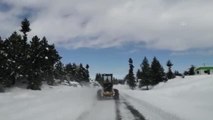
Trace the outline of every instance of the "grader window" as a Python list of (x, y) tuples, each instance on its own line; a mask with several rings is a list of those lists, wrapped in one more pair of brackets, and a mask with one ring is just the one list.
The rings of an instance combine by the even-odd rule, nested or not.
[(113, 74), (102, 74), (102, 78), (104, 82), (112, 82), (112, 78), (113, 80), (112, 75)]
[(104, 76), (104, 81), (111, 81), (112, 80), (111, 76)]

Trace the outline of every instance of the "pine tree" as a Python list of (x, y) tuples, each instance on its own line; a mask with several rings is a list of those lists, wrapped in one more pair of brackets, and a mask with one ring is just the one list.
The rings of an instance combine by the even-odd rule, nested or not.
[(97, 73), (95, 78), (95, 82), (96, 80), (99, 84), (103, 84), (100, 82), (102, 81), (102, 77), (100, 73)]
[(148, 86), (150, 85), (150, 78), (151, 80), (150, 76), (150, 72), (151, 72), (149, 63), (147, 58), (145, 56), (141, 65), (141, 71), (142, 69), (141, 78), (142, 80), (140, 82), (139, 87), (146, 86), (147, 91), (149, 88)]
[(78, 66), (77, 77), (77, 81), (79, 82), (84, 81), (84, 69), (82, 64), (80, 62), (79, 68)]
[(139, 68), (136, 74), (137, 77), (137, 81), (135, 82), (138, 82), (140, 78), (141, 81), (141, 72)]
[(47, 78), (48, 83), (52, 85), (54, 83), (53, 74), (54, 70), (54, 66), (61, 58), (56, 50), (54, 45), (49, 45), (45, 37), (40, 41), (40, 40), (37, 36), (33, 37), (33, 38), (29, 45), (27, 42), (27, 33), (31, 31), (30, 26), (30, 22), (26, 19), (24, 19), (21, 24), (21, 29), (19, 30), (23, 33), (23, 37), (15, 32), (7, 39), (3, 41), (0, 37), (0, 84), (2, 84), (5, 86), (9, 87), (13, 85), (21, 78), (25, 77), (29, 81), (28, 84), (28, 88), (30, 89), (39, 90), (41, 85), (42, 75), (47, 74), (48, 78), (48, 80)]
[(136, 87), (136, 83), (133, 71), (134, 66), (133, 65), (133, 61), (130, 57), (129, 60), (129, 65), (130, 69), (129, 67), (128, 79), (127, 82), (130, 88), (133, 89)]
[(73, 81), (82, 82), (89, 82), (89, 67), (88, 63), (84, 68), (82, 64), (78, 65), (77, 66), (74, 62), (73, 64), (70, 63), (66, 65), (65, 68), (65, 73), (68, 79)]
[(24, 69), (24, 66), (22, 62), (23, 58), (23, 53), (22, 42), (23, 42), (20, 35), (18, 35), (15, 31), (9, 38), (4, 41), (4, 45), (5, 45), (4, 51), (6, 55), (7, 60), (4, 66), (6, 67), (5, 71), (7, 74), (7, 79), (6, 86), (11, 87), (9, 86), (15, 85), (15, 84), (19, 78), (21, 76)]
[(173, 65), (171, 61), (169, 59), (167, 62), (168, 69), (167, 76), (168, 79), (171, 79), (175, 77), (173, 72), (172, 72), (171, 68)]
[(54, 65), (59, 61), (60, 61), (61, 58), (56, 50), (54, 45), (49, 45), (47, 39), (46, 41), (46, 37), (43, 37), (41, 41), (40, 40), (41, 47), (41, 51), (40, 56), (42, 59), (41, 61), (43, 65), (42, 67), (43, 75), (45, 78), (45, 79), (49, 85), (54, 85)]
[(1, 74), (3, 71), (2, 70), (4, 58), (4, 48), (3, 50), (4, 46), (4, 43), (2, 39), (1, 38), (0, 36), (0, 85), (2, 80), (3, 79)]
[(89, 65), (87, 63), (86, 67), (87, 71), (89, 69)]
[(61, 80), (59, 81), (63, 81), (65, 73), (64, 66), (62, 62), (60, 61), (59, 61), (55, 64), (54, 75), (55, 78)]
[(1, 84), (5, 87), (9, 87), (13, 84), (12, 83), (9, 77), (10, 77), (10, 74), (12, 70), (9, 68), (9, 63), (10, 59), (8, 57), (8, 53), (7, 51), (8, 47), (7, 46), (9, 43), (8, 39), (4, 41), (2, 40), (1, 39), (0, 54), (0, 77), (1, 81), (0, 79), (1, 83), (0, 84)]
[(189, 69), (189, 73), (188, 71), (189, 75), (195, 75), (195, 66), (193, 65), (192, 64), (190, 68)]
[(25, 18), (21, 23), (21, 27), (20, 31), (24, 34), (23, 38), (26, 42), (27, 40), (27, 32), (30, 32), (31, 31), (30, 26), (30, 21), (29, 23), (28, 19)]
[(27, 65), (31, 64), (29, 62), (29, 56), (30, 58), (29, 54), (30, 54), (29, 52), (30, 46), (27, 42), (27, 33), (31, 31), (30, 26), (30, 21), (29, 23), (28, 19), (25, 18), (21, 23), (21, 27), (20, 32), (24, 33), (23, 34), (22, 45), (22, 51), (23, 49), (22, 54), (22, 60), (21, 58), (22, 62), (23, 69), (22, 70), (22, 74), (24, 77), (28, 76), (29, 70), (28, 68), (30, 67)]
[(164, 80), (164, 76), (165, 76), (164, 70), (160, 63), (157, 59), (158, 58), (154, 57), (151, 65), (151, 75), (150, 73), (151, 77), (150, 75), (151, 81), (151, 85), (155, 85), (158, 84), (158, 83), (163, 81)]
[(85, 78), (86, 82), (89, 82), (89, 78), (90, 80), (89, 76), (90, 78), (89, 71), (89, 65), (87, 63), (86, 68)]
[(70, 80), (69, 81), (74, 79), (74, 75), (75, 75), (72, 64), (71, 63), (67, 63), (69, 64), (66, 64), (65, 68), (66, 80)]
[(128, 84), (129, 74), (127, 74), (124, 78), (124, 84)]
[(27, 89), (38, 90), (42, 89), (40, 88), (42, 84), (41, 82), (42, 72), (41, 74), (42, 70), (41, 72), (41, 66), (43, 66), (42, 61), (41, 63), (42, 59), (40, 56), (40, 55), (42, 52), (40, 41), (40, 39), (36, 36), (35, 35), (32, 39), (30, 47), (30, 54), (29, 63), (30, 61), (29, 69), (30, 67), (29, 71), (29, 75), (28, 80), (29, 80)]
[(174, 75), (177, 76), (183, 76), (179, 71), (175, 70)]
[(4, 91), (3, 88), (4, 85), (5, 75), (3, 71), (5, 71), (5, 67), (6, 59), (4, 50), (5, 46), (4, 47), (4, 42), (1, 38), (0, 36), (0, 92), (3, 92)]

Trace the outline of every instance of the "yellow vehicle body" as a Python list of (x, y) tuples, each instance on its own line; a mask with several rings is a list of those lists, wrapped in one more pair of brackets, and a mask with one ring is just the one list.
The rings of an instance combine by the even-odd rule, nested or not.
[(113, 99), (118, 100), (119, 98), (119, 91), (117, 89), (113, 89), (113, 75), (111, 74), (102, 74), (102, 79), (101, 86), (102, 84), (102, 89), (99, 89), (97, 92), (97, 97), (99, 100), (106, 99), (115, 98)]
[(105, 92), (103, 92), (103, 96), (105, 96), (109, 97), (114, 95), (113, 92), (107, 91)]

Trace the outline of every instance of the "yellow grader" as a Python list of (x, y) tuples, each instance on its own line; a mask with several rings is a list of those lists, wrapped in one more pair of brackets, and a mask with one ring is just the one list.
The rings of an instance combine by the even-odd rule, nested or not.
[(101, 75), (102, 81), (101, 79), (100, 83), (102, 87), (102, 89), (99, 89), (97, 92), (97, 97), (99, 100), (108, 99), (112, 99), (112, 98), (116, 100), (120, 99), (119, 98), (119, 92), (118, 90), (113, 88), (113, 75), (111, 74), (103, 74)]

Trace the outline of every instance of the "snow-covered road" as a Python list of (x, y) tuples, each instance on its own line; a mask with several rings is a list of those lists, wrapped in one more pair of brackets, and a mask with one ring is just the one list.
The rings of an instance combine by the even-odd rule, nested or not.
[(83, 112), (78, 118), (77, 120), (145, 120), (145, 119), (141, 113), (126, 101), (126, 99), (122, 97), (120, 100), (115, 100), (111, 99), (105, 100), (96, 101), (92, 108), (88, 111)]
[(213, 76), (196, 76), (194, 77), (187, 77), (183, 79), (182, 78), (170, 81), (160, 84), (153, 89), (148, 91), (142, 91), (138, 89), (134, 90), (130, 90), (127, 86), (113, 86), (119, 89), (120, 93), (120, 100), (117, 101), (113, 100), (97, 100), (96, 95), (98, 88), (89, 88), (85, 87), (75, 88), (61, 85), (52, 87), (46, 86), (40, 91), (34, 91), (21, 88), (14, 88), (9, 91), (0, 94), (0, 120), (145, 120), (213, 120), (213, 106), (212, 102), (213, 98), (212, 96), (213, 92)]
[(64, 86), (60, 86), (52, 88), (46, 88), (42, 91), (34, 91), (17, 88), (13, 89), (13, 90), (6, 93), (0, 94), (0, 119), (3, 120), (62, 120), (144, 120), (143, 115), (128, 101), (129, 97), (121, 94), (121, 99), (116, 101), (112, 99), (106, 100), (97, 100), (96, 97), (97, 88), (72, 88)]
[[(124, 105), (125, 103), (128, 109), (128, 105), (130, 105), (142, 115), (146, 117), (145, 118), (137, 117), (137, 112), (135, 115), (133, 112), (134, 117), (135, 117), (137, 118), (134, 120), (145, 120), (143, 119), (150, 120), (184, 120), (170, 113), (168, 113), (162, 110), (157, 107), (150, 104), (146, 102), (135, 98), (129, 95), (122, 93), (121, 94), (122, 96), (120, 102), (124, 103)], [(138, 118), (139, 118), (141, 119), (136, 119)]]
[(145, 120), (145, 117), (141, 114), (143, 113), (141, 113), (133, 106), (127, 101), (127, 99), (122, 96), (121, 95), (120, 100), (116, 101), (116, 106), (118, 106), (116, 109), (120, 112), (117, 112), (117, 114), (119, 117), (120, 118), (116, 120)]
[(96, 101), (93, 105), (90, 110), (86, 111), (85, 111), (79, 116), (77, 120), (115, 120), (116, 113), (115, 110), (115, 104), (114, 100), (103, 100), (101, 101)]

